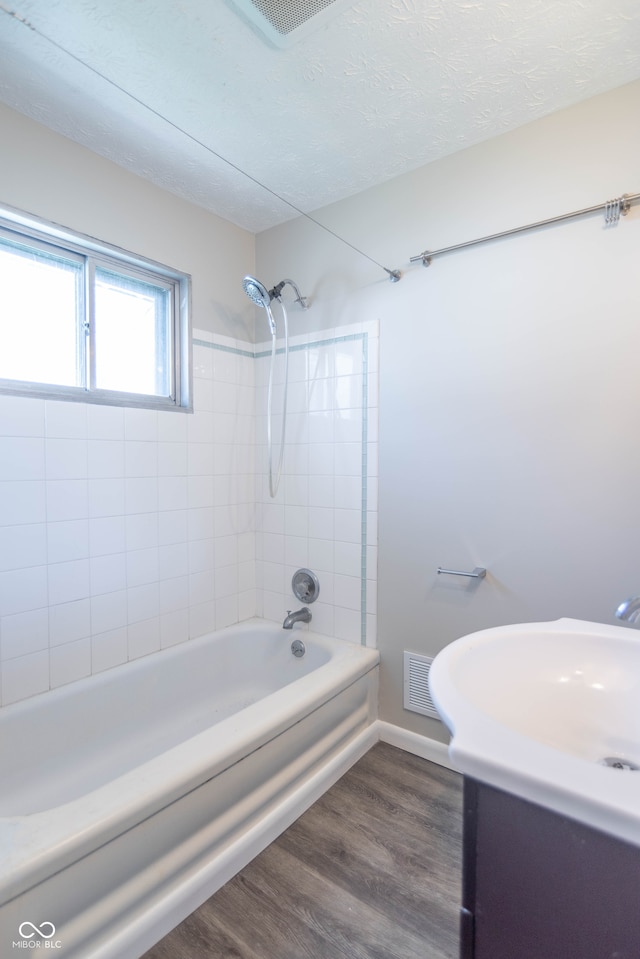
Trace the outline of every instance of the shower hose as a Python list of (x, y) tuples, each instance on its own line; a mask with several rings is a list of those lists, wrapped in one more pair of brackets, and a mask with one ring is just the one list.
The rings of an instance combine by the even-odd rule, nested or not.
[(274, 478), (273, 464), (272, 410), (274, 370), (277, 351), (277, 330), (269, 305), (267, 309), (271, 317), (272, 339), (271, 357), (268, 386), (267, 407), (267, 442), (269, 491), (271, 499), (276, 497), (281, 478), (285, 444), (288, 382), (288, 355), (289, 351), (288, 336), (288, 319), (284, 304), (278, 299), (279, 304), (282, 311), (284, 331), (284, 384), (282, 414), (280, 446), (276, 473)]

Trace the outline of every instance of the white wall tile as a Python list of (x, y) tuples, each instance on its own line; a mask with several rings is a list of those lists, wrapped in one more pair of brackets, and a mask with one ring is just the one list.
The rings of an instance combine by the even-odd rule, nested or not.
[(193, 541), (188, 544), (188, 567), (189, 573), (194, 573), (207, 570), (213, 570), (214, 566), (214, 540), (210, 538)]
[(158, 513), (159, 546), (177, 543), (186, 542), (188, 538), (188, 511), (185, 509), (174, 509)]
[(88, 492), (89, 514), (90, 518), (122, 515), (125, 511), (125, 479), (110, 478), (112, 479), (92, 479), (88, 481)]
[(212, 602), (215, 598), (215, 593), (214, 574), (213, 570), (206, 570), (189, 574), (189, 597), (190, 605), (200, 606), (205, 603)]
[(0, 573), (0, 616), (8, 616), (12, 614), (37, 609), (48, 606), (47, 579), (47, 566), (40, 566), (7, 571)]
[(128, 654), (130, 661), (158, 651), (161, 647), (160, 634), (160, 618), (157, 616), (152, 618), (134, 623), (128, 627)]
[(172, 544), (160, 546), (158, 551), (159, 567), (159, 580), (162, 581), (184, 576), (189, 572), (189, 544), (185, 541)]
[(78, 519), (47, 524), (47, 560), (48, 564), (59, 563), (89, 557), (89, 523), (87, 519)]
[(156, 442), (158, 438), (158, 417), (160, 414), (154, 410), (135, 408), (125, 408), (124, 413), (124, 435), (126, 440), (131, 441)]
[(239, 615), (238, 608), (239, 607), (237, 590), (232, 593), (232, 594), (216, 599), (215, 629), (220, 630), (237, 622)]
[(120, 407), (114, 407), (95, 404), (88, 404), (87, 412), (88, 436), (93, 439), (125, 440), (124, 422), (124, 409)]
[(41, 437), (45, 435), (45, 410), (44, 401), (36, 398), (2, 395), (0, 399), (0, 436)]
[(74, 643), (67, 643), (63, 646), (59, 646), (51, 649), (51, 654), (49, 668), (51, 688), (54, 689), (58, 686), (64, 686), (91, 675), (91, 639), (81, 639)]
[(29, 697), (45, 691), (49, 688), (49, 650), (47, 649), (4, 662), (2, 666), (2, 704), (6, 705)]
[(314, 443), (309, 445), (308, 452), (308, 473), (311, 475), (324, 475), (333, 476), (335, 472), (335, 449), (333, 443)]
[(82, 439), (54, 438), (47, 438), (45, 442), (46, 460), (46, 479), (51, 480), (71, 480), (87, 478), (88, 470), (88, 445), (86, 440)]
[(187, 442), (187, 428), (188, 414), (184, 414), (176, 412), (169, 412), (159, 411), (158, 416), (158, 439), (162, 442)]
[(163, 614), (160, 618), (160, 644), (162, 649), (185, 642), (189, 639), (189, 612), (187, 608), (182, 608), (174, 611)]
[(362, 539), (362, 515), (360, 510), (352, 509), (336, 509), (334, 512), (334, 520), (335, 538), (337, 542), (360, 543)]
[(87, 405), (80, 403), (50, 400), (45, 400), (44, 404), (45, 410), (45, 429), (47, 437), (52, 437), (84, 439), (88, 436), (88, 424)]
[(159, 584), (156, 582), (142, 585), (138, 585), (127, 589), (127, 607), (128, 623), (130, 624), (150, 619), (157, 616), (159, 612)]
[(238, 574), (237, 565), (218, 568), (215, 572), (214, 595), (216, 600), (233, 595), (237, 594), (238, 584)]
[(0, 659), (10, 659), (47, 649), (49, 641), (49, 610), (47, 606), (37, 609), (4, 616), (0, 620)]
[(90, 596), (90, 564), (88, 559), (80, 559), (75, 561), (52, 564), (48, 566), (48, 598), (49, 604), (54, 605), (70, 602)]
[(338, 607), (342, 607), (358, 611), (361, 607), (361, 581), (359, 576), (348, 576), (335, 573), (334, 579), (334, 604)]
[(130, 514), (125, 517), (126, 541), (126, 550), (132, 551), (159, 546), (159, 514), (154, 512)]
[[(190, 542), (198, 539), (211, 538), (214, 536), (214, 508), (195, 508), (187, 510), (188, 538)], [(222, 529), (216, 535), (226, 535)], [(225, 523), (228, 522), (228, 515), (225, 519)], [(228, 530), (232, 529), (230, 522)]]
[(123, 440), (89, 439), (87, 445), (88, 464), (87, 469), (89, 478), (95, 479), (119, 477), (125, 477), (125, 444)]
[(127, 584), (127, 556), (126, 552), (119, 552), (90, 558), (90, 581), (91, 595), (96, 596), (102, 594), (111, 594), (125, 589)]
[[(85, 518), (90, 515), (90, 485), (87, 480), (55, 480), (46, 482), (46, 517), (49, 522), (54, 522)], [(93, 515), (103, 515), (97, 513)]]
[(102, 517), (89, 520), (89, 555), (93, 557), (113, 553), (123, 552), (126, 547), (126, 528), (124, 515), (114, 517)]
[(334, 572), (334, 544), (332, 539), (324, 539), (310, 538), (308, 547), (309, 549), (309, 560), (310, 568), (316, 572), (321, 571)]
[(359, 611), (336, 606), (334, 608), (334, 635), (338, 638), (357, 643), (361, 642), (361, 616)]
[(188, 418), (187, 431), (188, 443), (194, 443), (213, 442), (214, 438), (214, 414), (209, 411), (197, 411)]
[(187, 486), (188, 508), (194, 508), (213, 507), (215, 502), (214, 495), (213, 476), (189, 476)]
[(147, 584), (158, 584), (159, 578), (158, 547), (129, 551), (127, 553), (127, 587), (135, 587)]
[(0, 436), (0, 481), (23, 481), (44, 480), (46, 476), (45, 469), (45, 439), (40, 437)]
[(362, 449), (360, 443), (341, 443), (335, 445), (334, 451), (335, 455), (335, 475), (342, 475), (361, 476), (362, 470)]
[(188, 470), (188, 452), (189, 448), (187, 442), (162, 442), (158, 444), (158, 476), (183, 476), (187, 474)]
[(323, 540), (334, 540), (334, 512), (332, 509), (316, 507), (310, 507), (308, 513), (308, 521), (309, 523), (308, 532), (309, 538)]
[(238, 536), (234, 535), (216, 537), (215, 541), (214, 560), (214, 564), (215, 568), (223, 566), (237, 565), (239, 561), (238, 556), (239, 551)]
[(179, 610), (188, 609), (189, 605), (189, 577), (186, 575), (169, 578), (163, 581), (160, 593), (160, 612), (161, 616)]
[(35, 524), (0, 527), (0, 572), (29, 566), (41, 566), (47, 563), (47, 547), (46, 524)]
[(353, 577), (359, 577), (361, 570), (361, 546), (359, 542), (335, 542), (334, 547), (334, 569), (337, 574), (341, 574)]
[(139, 478), (126, 478), (125, 483), (125, 510), (128, 514), (158, 511), (159, 506), (159, 492), (158, 487), (159, 481), (157, 475)]
[(188, 485), (186, 476), (161, 476), (158, 480), (158, 510), (164, 511), (186, 510), (188, 503)]
[(93, 635), (112, 631), (126, 626), (128, 619), (128, 599), (126, 590), (117, 590), (119, 591), (92, 596), (90, 601), (91, 621), (91, 630)]
[(44, 481), (27, 482), (15, 481), (0, 482), (0, 526), (27, 525), (42, 523), (46, 520), (47, 510), (47, 488)]
[(211, 476), (213, 474), (214, 448), (213, 444), (209, 443), (204, 444), (193, 444), (189, 446), (186, 461), (186, 471), (190, 476), (199, 475), (207, 475)]
[(81, 600), (49, 607), (49, 641), (51, 647), (65, 644), (89, 637), (91, 632), (90, 599)]
[(125, 445), (125, 477), (158, 477), (158, 444), (154, 442), (136, 441), (126, 440)]
[(125, 626), (120, 628), (92, 636), (91, 641), (92, 673), (97, 673), (126, 662), (128, 654), (127, 643), (127, 630)]
[(189, 634), (190, 638), (196, 638), (200, 636), (208, 634), (212, 631), (212, 624), (215, 624), (215, 605), (213, 600), (200, 604), (192, 604), (189, 608)]

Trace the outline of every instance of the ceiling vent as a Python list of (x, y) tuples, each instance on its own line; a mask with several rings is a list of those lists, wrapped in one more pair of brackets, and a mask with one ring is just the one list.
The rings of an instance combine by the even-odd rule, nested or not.
[(281, 48), (290, 46), (336, 17), (345, 7), (353, 5), (354, 0), (227, 0), (260, 35), (272, 44)]

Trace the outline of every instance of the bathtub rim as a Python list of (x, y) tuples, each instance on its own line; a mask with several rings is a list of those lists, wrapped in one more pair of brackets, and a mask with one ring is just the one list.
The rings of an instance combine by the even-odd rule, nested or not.
[[(330, 700), (378, 665), (380, 657), (378, 650), (304, 631), (305, 640), (330, 650), (329, 661), (242, 710), (82, 796), (48, 810), (27, 815), (0, 818), (0, 906), (128, 830), (222, 772), (273, 739)], [(253, 618), (161, 652), (174, 655), (187, 654), (191, 643), (205, 643), (222, 633), (272, 632), (278, 630), (279, 625), (259, 618)], [(269, 722), (264, 722), (264, 709), (268, 708)], [(167, 763), (171, 770), (171, 781), (167, 782)]]

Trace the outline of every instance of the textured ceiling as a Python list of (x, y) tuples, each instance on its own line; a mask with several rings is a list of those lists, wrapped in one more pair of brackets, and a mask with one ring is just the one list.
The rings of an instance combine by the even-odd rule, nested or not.
[(8, 105), (169, 190), (255, 232), (293, 217), (298, 209), (307, 213), (453, 152), (640, 77), (640, 3), (636, 0), (337, 0), (334, 17), (323, 16), (321, 26), (284, 50), (268, 43), (226, 0), (0, 0), (0, 98)]

